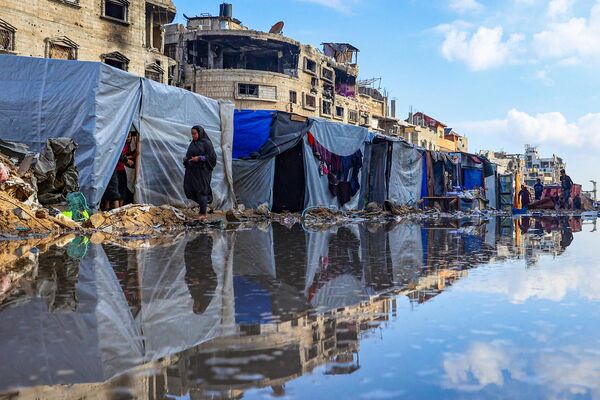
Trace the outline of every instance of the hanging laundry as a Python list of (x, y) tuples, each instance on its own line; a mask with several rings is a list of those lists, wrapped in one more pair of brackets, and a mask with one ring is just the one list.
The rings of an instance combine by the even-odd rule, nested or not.
[(328, 150), (316, 140), (312, 134), (308, 131), (308, 142), (316, 159), (320, 161), (319, 166), (319, 176), (328, 176), (329, 187), (330, 193), (337, 198), (341, 205), (343, 205), (351, 200), (358, 192), (360, 188), (359, 177), (359, 172), (363, 165), (362, 160), (363, 156), (360, 150), (349, 156), (341, 156), (333, 153)]

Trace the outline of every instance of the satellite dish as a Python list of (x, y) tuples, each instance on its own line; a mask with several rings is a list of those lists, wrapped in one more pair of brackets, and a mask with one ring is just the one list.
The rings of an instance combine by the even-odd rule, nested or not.
[(274, 34), (281, 34), (284, 26), (284, 22), (282, 21), (280, 21), (278, 22), (272, 26), (269, 32), (269, 33)]

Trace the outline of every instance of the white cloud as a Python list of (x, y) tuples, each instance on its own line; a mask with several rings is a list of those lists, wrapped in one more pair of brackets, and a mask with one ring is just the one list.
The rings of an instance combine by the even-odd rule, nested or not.
[(471, 136), (480, 135), (503, 137), (507, 142), (521, 143), (565, 145), (575, 148), (590, 146), (600, 149), (600, 113), (590, 113), (583, 116), (574, 122), (569, 122), (563, 114), (559, 112), (540, 113), (533, 115), (512, 108), (504, 119), (462, 122), (454, 123), (453, 126)]
[(513, 34), (504, 39), (504, 29), (500, 26), (492, 28), (480, 27), (472, 34), (467, 28), (458, 24), (447, 24), (441, 25), (436, 29), (443, 33), (445, 37), (441, 47), (441, 54), (449, 61), (459, 61), (465, 63), (471, 70), (480, 71), (501, 66), (515, 61), (514, 57), (520, 52), (520, 45), (524, 38), (521, 34)]
[(571, 10), (575, 0), (551, 0), (549, 4), (547, 13), (550, 18), (556, 18), (569, 13)]
[(476, 0), (450, 0), (449, 8), (459, 13), (478, 12), (483, 12), (484, 6)]
[(588, 18), (580, 17), (574, 17), (564, 22), (556, 23), (550, 23), (546, 29), (534, 35), (532, 46), (535, 53), (542, 59), (563, 59), (577, 57), (590, 57), (600, 59), (600, 0), (597, 0), (596, 4), (592, 7)]

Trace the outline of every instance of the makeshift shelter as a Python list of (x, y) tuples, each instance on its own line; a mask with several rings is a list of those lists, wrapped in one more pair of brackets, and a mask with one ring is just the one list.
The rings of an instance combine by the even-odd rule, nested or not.
[[(301, 211), (304, 207), (305, 180), (304, 175), (304, 160), (302, 150), (302, 139), (310, 129), (311, 123), (308, 119), (293, 120), (291, 114), (283, 112), (269, 113), (270, 126), (267, 140), (259, 139), (263, 143), (257, 150), (247, 154), (250, 158), (242, 159), (234, 159), (233, 164), (233, 179), (237, 202), (241, 203), (250, 208), (255, 208), (266, 202), (275, 211)], [(234, 146), (238, 147), (238, 140), (244, 143), (250, 140), (246, 138), (250, 129), (248, 123), (260, 118), (264, 121), (266, 116), (258, 114), (236, 114), (234, 136)]]
[(318, 119), (314, 120), (309, 134), (304, 139), (304, 168), (306, 180), (305, 207), (332, 207), (342, 209), (357, 209), (359, 205), (361, 173), (365, 143), (369, 133), (366, 128)]
[(394, 203), (406, 205), (413, 205), (421, 199), (423, 191), (424, 170), (425, 162), (423, 156), (423, 150), (405, 142), (395, 142), (393, 146), (391, 166), (391, 171), (389, 181), (389, 192), (388, 199)]
[(373, 140), (365, 144), (365, 149), (363, 161), (364, 165), (362, 175), (361, 189), (363, 193), (361, 197), (362, 202), (361, 207), (371, 202), (375, 202), (380, 205), (384, 203), (388, 196), (389, 181), (391, 170), (391, 153), (393, 146), (391, 141), (380, 137), (374, 137)]
[(128, 133), (133, 125), (140, 135), (140, 152), (135, 201), (144, 203), (180, 205), (189, 204), (183, 193), (183, 178), (184, 168), (181, 161), (188, 144), (191, 125), (203, 125), (215, 147), (218, 158), (212, 181), (213, 207), (226, 208), (233, 206), (233, 183), (231, 173), (231, 157), (233, 137), (233, 104), (225, 102), (221, 103), (179, 88), (163, 85), (125, 72), (98, 62), (71, 61), (0, 55), (0, 68), (3, 72), (0, 83), (0, 134), (5, 140), (22, 142), (30, 146), (31, 151), (40, 152), (47, 139), (61, 137), (72, 138), (78, 145), (75, 160), (79, 175), (80, 187), (92, 207), (98, 205), (119, 158)]

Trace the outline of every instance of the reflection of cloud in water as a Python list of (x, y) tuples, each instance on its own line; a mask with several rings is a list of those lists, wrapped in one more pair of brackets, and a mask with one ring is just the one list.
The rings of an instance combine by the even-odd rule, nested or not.
[(444, 373), (442, 384), (445, 388), (468, 392), (478, 391), (491, 384), (501, 387), (505, 386), (505, 380), (511, 380), (529, 385), (535, 385), (545, 389), (545, 393), (539, 393), (545, 398), (568, 398), (581, 395), (592, 398), (600, 398), (600, 352), (586, 349), (582, 346), (571, 346), (543, 351), (514, 348), (510, 343), (497, 341), (489, 343), (476, 342), (464, 353), (448, 353), (444, 355), (443, 365)]
[(600, 301), (600, 293), (597, 289), (597, 283), (600, 279), (600, 265), (596, 264), (575, 265), (571, 263), (561, 265), (562, 258), (558, 258), (548, 267), (537, 269), (526, 269), (521, 266), (505, 266), (501, 274), (498, 270), (486, 271), (486, 279), (472, 279), (468, 281), (462, 282), (461, 289), (469, 292), (505, 294), (512, 303), (521, 304), (530, 299), (538, 299), (554, 301), (561, 301), (571, 292), (591, 301)]
[(457, 353), (447, 353), (444, 357), (443, 366), (445, 373), (444, 386), (465, 391), (477, 391), (487, 385), (492, 384), (503, 387), (504, 381), (503, 371), (508, 371), (513, 375), (521, 376), (523, 375), (513, 362), (509, 353), (506, 348), (499, 343), (490, 344), (477, 342), (473, 344), (467, 352), (463, 354)]

